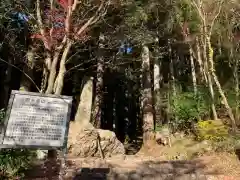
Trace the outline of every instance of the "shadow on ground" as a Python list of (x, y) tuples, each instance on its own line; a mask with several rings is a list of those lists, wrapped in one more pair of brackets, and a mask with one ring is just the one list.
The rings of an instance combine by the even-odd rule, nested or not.
[(240, 148), (239, 148), (235, 150), (235, 153), (239, 161), (240, 161)]
[[(196, 180), (194, 179), (203, 180), (207, 180), (206, 176), (211, 176), (218, 175), (218, 171), (210, 172), (206, 171), (205, 165), (198, 161), (148, 161), (134, 164), (133, 166), (125, 165), (124, 161), (119, 165), (103, 162), (93, 167), (95, 168), (87, 167), (81, 167), (81, 164), (77, 164), (70, 162), (67, 163), (68, 168), (67, 169), (66, 177), (63, 179), (70, 180), (141, 180), (151, 180), (155, 179), (160, 180)], [(57, 178), (57, 173), (60, 171), (54, 171), (50, 174), (45, 173), (40, 168), (38, 173), (34, 172), (31, 177), (29, 173), (27, 180), (28, 179), (34, 180), (48, 179), (48, 180), (52, 179), (53, 180)], [(54, 170), (58, 169), (52, 167)], [(43, 176), (39, 176), (40, 173)]]

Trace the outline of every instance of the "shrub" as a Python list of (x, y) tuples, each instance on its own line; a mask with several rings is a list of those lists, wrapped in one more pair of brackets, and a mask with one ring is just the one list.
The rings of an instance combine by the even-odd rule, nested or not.
[(174, 118), (173, 119), (174, 126), (179, 130), (184, 130), (191, 129), (192, 127), (192, 123), (199, 118), (208, 115), (209, 109), (206, 94), (204, 91), (198, 94), (198, 96), (195, 96), (193, 92), (184, 92), (177, 95), (172, 99), (172, 110)]
[(197, 134), (197, 139), (203, 141), (208, 141), (211, 150), (215, 152), (225, 152), (234, 153), (234, 151), (240, 144), (240, 136), (238, 135), (234, 135), (229, 134), (228, 129), (229, 131), (229, 127), (225, 125), (224, 124), (221, 120), (205, 120), (207, 121), (201, 120), (195, 126)]
[(201, 120), (196, 124), (197, 138), (200, 140), (209, 140), (215, 142), (220, 142), (225, 140), (229, 137), (228, 132), (228, 127), (227, 127), (223, 124), (221, 120), (207, 120), (205, 121)]
[(0, 151), (0, 167), (1, 177), (6, 177), (4, 178), (9, 179), (15, 177), (23, 177), (24, 175), (24, 171), (30, 167), (32, 160), (36, 157), (35, 152), (28, 150), (16, 149), (18, 150), (12, 149), (5, 149)]

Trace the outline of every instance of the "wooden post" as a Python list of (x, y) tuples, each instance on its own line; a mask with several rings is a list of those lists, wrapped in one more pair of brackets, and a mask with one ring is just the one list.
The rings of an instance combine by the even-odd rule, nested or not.
[(61, 162), (60, 166), (59, 175), (59, 180), (64, 180), (64, 178), (66, 171), (66, 159), (67, 151), (67, 147), (64, 147), (60, 152), (60, 164)]

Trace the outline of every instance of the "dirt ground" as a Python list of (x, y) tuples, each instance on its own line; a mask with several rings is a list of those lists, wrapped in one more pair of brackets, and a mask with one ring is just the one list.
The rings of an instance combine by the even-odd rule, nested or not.
[[(224, 153), (218, 154), (206, 155), (190, 160), (175, 160), (169, 161), (163, 156), (147, 156), (140, 153), (137, 155), (122, 156), (110, 158), (104, 160), (97, 158), (68, 158), (67, 161), (64, 178), (66, 180), (240, 180), (240, 162), (235, 155)], [(46, 162), (45, 165), (34, 167), (25, 179), (28, 180), (57, 180), (60, 166), (58, 162)]]
[[(81, 158), (67, 157), (67, 161), (65, 170), (65, 174), (63, 179), (68, 180), (240, 180), (240, 163), (239, 158), (236, 154), (222, 153), (214, 153), (210, 151), (208, 143), (204, 142), (199, 143), (188, 137), (184, 138), (178, 138), (174, 139), (171, 147), (167, 146), (161, 146), (157, 145), (150, 149), (142, 149), (139, 151), (140, 144), (137, 148), (137, 142), (133, 142), (133, 145), (129, 144), (125, 147), (130, 155), (120, 156), (109, 158), (103, 160), (98, 158)], [(61, 163), (52, 160), (49, 161), (37, 163), (36, 166), (27, 173), (26, 180), (57, 180)], [(194, 156), (199, 153), (200, 151), (201, 157)]]

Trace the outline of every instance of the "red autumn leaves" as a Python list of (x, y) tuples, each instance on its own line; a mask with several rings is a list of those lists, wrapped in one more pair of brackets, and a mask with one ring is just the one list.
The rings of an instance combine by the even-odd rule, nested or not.
[(67, 9), (68, 5), (72, 5), (73, 4), (73, 0), (57, 0), (60, 5), (65, 9)]
[[(66, 34), (65, 27), (66, 14), (67, 8), (73, 4), (73, 0), (57, 0), (57, 3), (63, 8), (55, 9), (45, 9), (44, 12), (43, 19), (45, 31), (44, 35), (37, 33), (34, 34), (30, 37), (34, 39), (38, 39), (42, 40), (46, 49), (51, 50), (53, 49), (54, 45), (58, 44), (63, 38)], [(73, 27), (71, 28), (73, 32), (70, 34), (74, 34), (77, 30), (79, 25), (70, 25)], [(82, 32), (81, 37), (78, 37), (79, 40), (83, 40), (87, 38), (86, 34)]]

